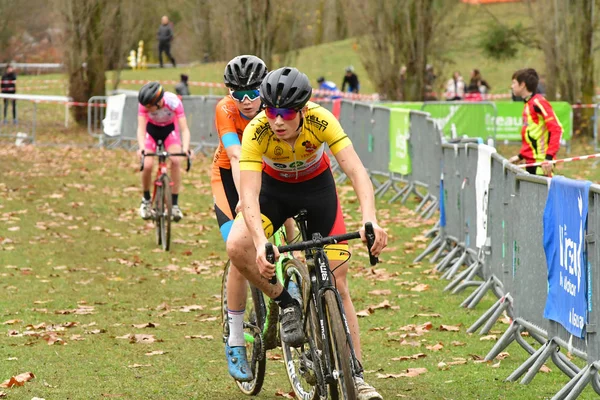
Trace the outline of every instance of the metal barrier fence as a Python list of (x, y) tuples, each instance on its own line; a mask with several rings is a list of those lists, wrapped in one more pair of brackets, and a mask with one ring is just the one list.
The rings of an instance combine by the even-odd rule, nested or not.
[[(476, 287), (461, 304), (469, 309), (475, 307), (487, 292), (492, 291), (499, 300), (481, 315), (467, 331), (487, 334), (499, 318), (507, 312), (513, 322), (486, 356), (487, 361), (493, 359), (514, 340), (529, 354), (529, 358), (508, 377), (509, 382), (522, 377), (521, 383), (529, 384), (546, 360), (550, 359), (570, 380), (552, 399), (575, 399), (589, 383), (600, 395), (600, 339), (597, 335), (599, 313), (591, 311), (600, 303), (600, 247), (597, 243), (600, 239), (600, 186), (593, 185), (590, 193), (586, 242), (588, 250), (588, 319), (584, 339), (573, 337), (561, 324), (544, 318), (545, 301), (548, 294), (546, 256), (542, 245), (544, 205), (547, 199), (549, 178), (532, 176), (513, 166), (487, 146), (472, 140), (460, 140), (456, 143), (443, 143), (437, 126), (427, 114), (410, 110), (410, 136), (408, 146), (412, 167), (411, 172), (398, 178), (383, 167), (397, 147), (390, 134), (387, 146), (378, 142), (385, 134), (383, 127), (390, 129), (390, 113), (377, 106), (344, 100), (341, 104), (339, 120), (372, 176), (377, 174), (388, 177), (387, 183), (374, 182), (380, 195), (393, 188), (396, 192), (391, 199), (403, 198), (420, 187), (422, 199), (436, 196), (446, 216), (428, 233), (434, 239), (416, 261), (428, 256), (449, 283), (445, 290), (457, 293), (471, 287)], [(588, 362), (584, 368), (578, 368), (560, 348)], [(483, 192), (478, 189), (480, 174), (487, 169), (489, 187)], [(525, 331), (539, 345), (535, 346), (523, 337)]]
[(495, 139), (496, 135), (496, 123), (489, 124), (489, 120), (496, 121), (498, 114), (497, 106), (492, 102), (445, 101), (447, 102), (425, 102), (422, 107), (422, 111), (429, 112), (442, 131), (445, 137), (465, 136), (472, 137), (482, 137)]

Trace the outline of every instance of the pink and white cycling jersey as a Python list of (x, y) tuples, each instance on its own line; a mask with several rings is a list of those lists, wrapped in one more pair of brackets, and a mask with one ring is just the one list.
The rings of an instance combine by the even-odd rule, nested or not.
[(166, 126), (174, 122), (177, 127), (177, 119), (185, 116), (183, 105), (180, 99), (173, 93), (169, 92), (165, 92), (163, 98), (164, 103), (162, 107), (153, 112), (149, 112), (145, 107), (140, 104), (138, 108), (138, 115), (145, 117), (147, 121), (157, 126)]

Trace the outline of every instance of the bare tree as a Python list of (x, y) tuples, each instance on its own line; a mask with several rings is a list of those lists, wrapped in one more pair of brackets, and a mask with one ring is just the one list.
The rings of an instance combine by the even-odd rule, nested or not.
[[(459, 0), (373, 0), (368, 2), (357, 0), (349, 8), (359, 16), (366, 36), (361, 42), (361, 57), (367, 71), (378, 92), (389, 99), (420, 100), (424, 98), (424, 83), (425, 67), (429, 60), (441, 57), (454, 39), (449, 34), (453, 26), (458, 23), (455, 7)], [(407, 68), (405, 84), (401, 84), (400, 70), (404, 64)]]
[[(76, 1), (60, 0), (61, 11), (65, 24), (65, 55), (67, 71), (69, 78), (69, 94), (75, 101), (86, 102), (92, 95), (105, 95), (105, 67), (103, 37), (103, 11), (102, 7), (104, 2), (99, 0), (80, 0)], [(75, 120), (83, 125), (87, 120), (87, 114), (85, 109), (80, 107), (73, 107)]]

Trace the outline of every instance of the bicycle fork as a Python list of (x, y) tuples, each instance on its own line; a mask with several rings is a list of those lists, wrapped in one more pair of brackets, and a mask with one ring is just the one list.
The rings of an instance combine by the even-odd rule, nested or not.
[[(331, 360), (330, 344), (326, 334), (329, 330), (329, 321), (325, 318), (324, 301), (324, 295), (328, 290), (334, 293), (337, 305), (341, 313), (347, 344), (348, 342), (352, 364), (353, 375), (356, 376), (363, 372), (362, 364), (357, 359), (341, 296), (334, 286), (332, 273), (327, 264), (321, 251), (317, 251), (307, 262), (309, 268), (312, 288), (312, 300), (316, 305), (318, 315), (320, 332), (323, 345), (324, 358), (325, 362), (324, 375), (325, 382), (329, 384), (333, 383), (341, 378), (342, 371), (335, 370), (335, 360)], [(318, 264), (318, 271), (316, 267)]]

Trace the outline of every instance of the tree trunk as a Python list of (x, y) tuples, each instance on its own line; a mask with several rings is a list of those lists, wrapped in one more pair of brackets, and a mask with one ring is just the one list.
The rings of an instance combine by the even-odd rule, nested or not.
[[(579, 55), (579, 63), (582, 73), (581, 80), (582, 104), (590, 104), (594, 103), (595, 86), (594, 72), (593, 44), (595, 13), (595, 0), (582, 0), (581, 15), (583, 16), (580, 22), (581, 26), (581, 45)], [(591, 123), (593, 121), (594, 109), (586, 108), (582, 110), (582, 119), (581, 134), (588, 136), (593, 136), (593, 127)]]

